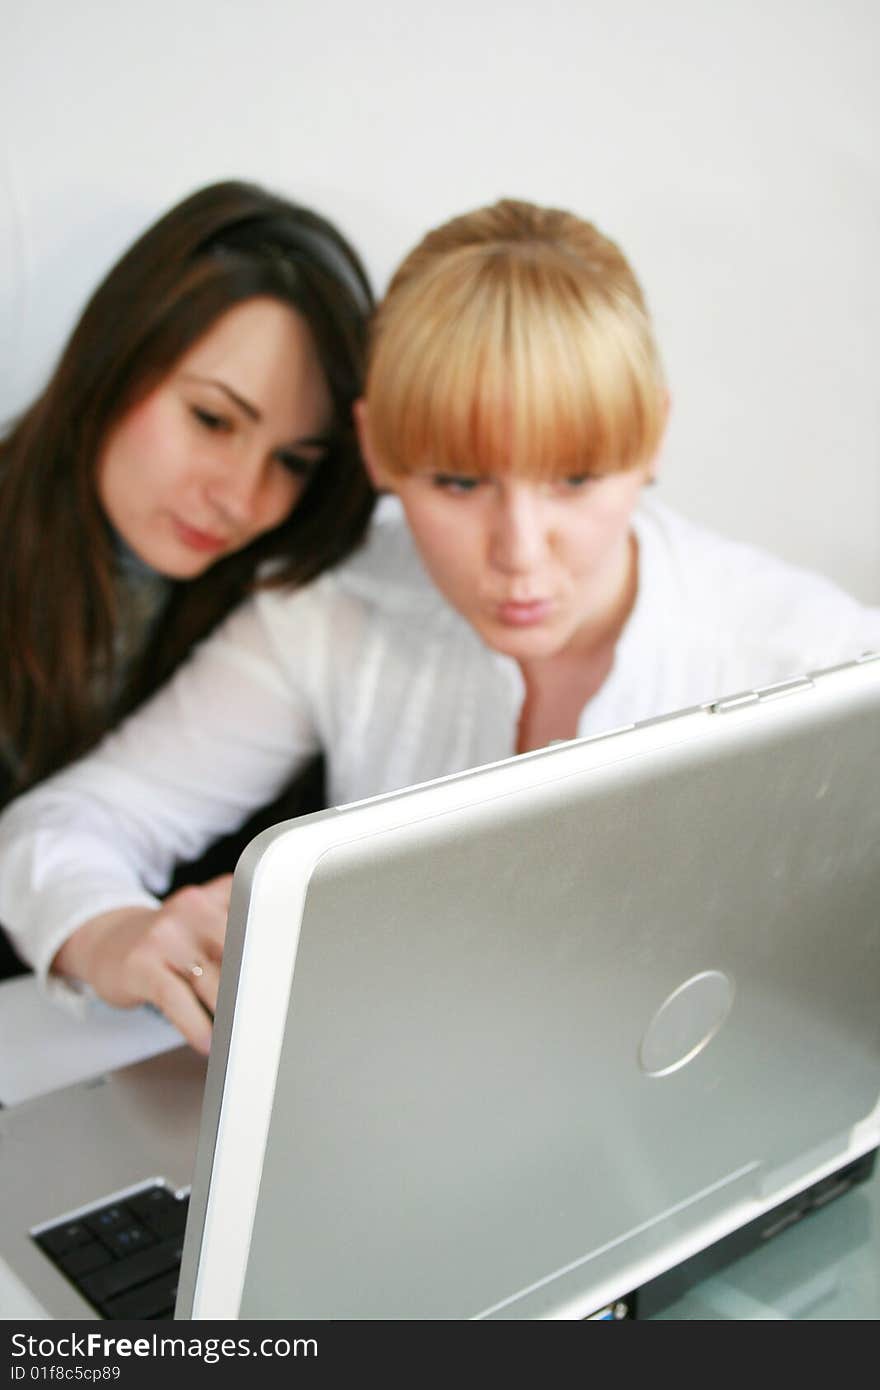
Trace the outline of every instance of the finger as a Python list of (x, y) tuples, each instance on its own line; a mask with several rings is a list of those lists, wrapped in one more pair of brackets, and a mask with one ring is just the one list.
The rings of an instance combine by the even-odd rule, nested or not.
[(207, 1055), (210, 1049), (212, 1031), (211, 1018), (187, 982), (168, 967), (158, 972), (154, 980), (150, 999), (198, 1052)]
[(205, 956), (192, 960), (184, 969), (177, 969), (179, 973), (205, 1008), (213, 1015), (216, 1011), (216, 1006), (220, 974), (220, 964)]
[(166, 957), (170, 965), (185, 981), (204, 1006), (213, 1014), (216, 1008), (225, 933), (225, 921), (216, 904), (200, 889), (190, 891), (177, 905), (166, 906), (167, 925), (165, 940)]
[(143, 996), (156, 1005), (199, 1051), (207, 1052), (210, 1046), (210, 1018), (216, 1007), (226, 922), (225, 900), (229, 876), (223, 876), (224, 881), (213, 881), (212, 886), (188, 886), (167, 899), (132, 954), (130, 965), (140, 978)]
[(221, 900), (201, 887), (187, 887), (165, 901), (156, 925), (156, 936), (162, 943), (166, 958), (184, 975), (192, 963), (217, 962), (221, 961), (226, 929), (226, 913)]

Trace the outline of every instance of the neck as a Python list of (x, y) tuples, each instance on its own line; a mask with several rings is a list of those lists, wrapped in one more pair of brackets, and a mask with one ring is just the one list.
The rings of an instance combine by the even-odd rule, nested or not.
[(520, 663), (525, 685), (525, 693), (517, 735), (517, 752), (523, 752), (545, 745), (552, 740), (575, 738), (582, 709), (603, 685), (613, 666), (616, 644), (634, 605), (638, 587), (638, 552), (636, 539), (630, 536), (624, 546), (621, 565), (617, 568), (615, 584), (609, 585), (608, 599), (600, 613), (580, 628), (566, 647), (552, 656)]
[(115, 558), (118, 568), (118, 572), (132, 579), (161, 579), (165, 577), (149, 565), (135, 552), (115, 529), (111, 528), (110, 533)]

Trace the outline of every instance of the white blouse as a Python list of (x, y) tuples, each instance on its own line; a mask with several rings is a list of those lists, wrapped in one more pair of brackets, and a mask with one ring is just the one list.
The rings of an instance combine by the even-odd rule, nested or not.
[[(507, 757), (514, 752), (524, 685), (517, 662), (490, 651), (438, 593), (421, 567), (396, 501), (380, 506), (365, 546), (343, 565), (300, 590), (264, 590), (237, 610), (156, 696), (88, 756), (20, 798), (0, 818), (0, 917), (22, 954), (44, 974), (62, 941), (85, 919), (121, 906), (156, 903), (178, 861), (192, 859), (278, 793), (298, 766), (320, 748), (326, 752), (329, 799), (336, 805)], [(581, 712), (579, 734), (588, 735), (853, 658), (880, 645), (880, 609), (864, 607), (822, 577), (791, 567), (753, 547), (725, 541), (648, 498), (633, 516), (639, 559), (638, 595), (606, 681)]]

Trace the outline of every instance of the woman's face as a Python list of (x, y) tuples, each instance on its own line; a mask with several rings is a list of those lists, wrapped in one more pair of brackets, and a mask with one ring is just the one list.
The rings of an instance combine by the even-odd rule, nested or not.
[(630, 538), (630, 518), (647, 475), (645, 469), (635, 468), (593, 477), (585, 475), (547, 483), (504, 476), (471, 477), (427, 470), (400, 477), (391, 476), (371, 454), (365, 413), (358, 415), (364, 448), (375, 484), (398, 494), (421, 557), (435, 584), (490, 648), (523, 662), (594, 649), (611, 633), (633, 595), (634, 551)]
[(107, 518), (121, 538), (148, 566), (169, 577), (185, 580), (197, 577), (223, 556), (241, 549), (289, 516), (321, 458), (332, 411), (330, 396), (306, 321), (290, 307), (268, 298), (255, 298), (229, 309), (178, 361), (158, 386), (126, 413), (107, 435), (97, 462), (97, 492)]

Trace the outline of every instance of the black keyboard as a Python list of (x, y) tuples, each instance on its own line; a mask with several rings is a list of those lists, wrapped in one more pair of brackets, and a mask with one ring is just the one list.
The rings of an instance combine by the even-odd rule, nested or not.
[(105, 1319), (157, 1319), (173, 1317), (189, 1195), (179, 1196), (164, 1185), (157, 1184), (37, 1232), (33, 1238), (46, 1255)]

